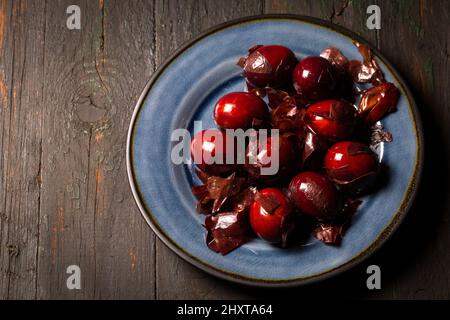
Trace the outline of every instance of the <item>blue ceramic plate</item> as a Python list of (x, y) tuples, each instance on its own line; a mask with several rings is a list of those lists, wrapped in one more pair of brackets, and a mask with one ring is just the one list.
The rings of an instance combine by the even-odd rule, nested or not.
[(240, 68), (235, 65), (239, 57), (246, 55), (247, 49), (256, 44), (279, 44), (289, 47), (300, 57), (319, 54), (322, 49), (331, 46), (337, 47), (350, 59), (362, 59), (352, 43), (353, 39), (366, 43), (348, 31), (318, 20), (305, 17), (283, 15), (251, 17), (227, 23), (208, 31), (179, 49), (153, 76), (140, 98), (132, 117), (128, 136), (127, 159), (129, 179), (135, 199), (146, 221), (165, 244), (180, 256), (196, 266), (214, 275), (241, 283), (265, 286), (282, 286), (297, 285), (326, 278), (351, 267), (364, 259), (382, 245), (400, 223), (410, 206), (416, 190), (422, 165), (423, 144), (419, 117), (413, 100), (403, 81), (389, 63), (375, 50), (376, 55), (388, 81), (395, 83), (402, 92), (397, 111), (383, 120), (384, 127), (394, 135), (394, 142), (384, 145), (382, 160), (390, 169), (389, 183), (382, 189), (364, 199), (340, 247), (327, 246), (313, 239), (309, 245), (283, 250), (256, 239), (225, 256), (212, 252), (205, 243), (205, 231), (202, 225), (204, 217), (195, 212), (196, 200), (191, 192), (192, 183), (198, 183), (190, 165), (173, 165), (170, 157), (172, 145), (170, 141), (172, 131), (177, 128), (193, 129), (193, 120), (203, 120), (203, 129), (215, 127), (212, 118), (212, 109), (219, 97), (231, 91), (241, 91), (245, 88)]

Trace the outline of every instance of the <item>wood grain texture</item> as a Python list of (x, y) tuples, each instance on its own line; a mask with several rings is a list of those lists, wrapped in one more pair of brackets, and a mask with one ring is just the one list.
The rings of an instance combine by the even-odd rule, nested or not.
[(450, 34), (447, 27), (450, 17), (450, 1), (399, 1), (383, 3), (381, 7), (382, 12), (394, 12), (396, 19), (385, 19), (380, 34), (380, 49), (402, 74), (411, 87), (418, 102), (425, 132), (425, 167), (422, 182), (413, 208), (395, 236), (377, 257), (385, 272), (386, 291), (382, 295), (386, 297), (412, 299), (419, 298), (450, 298), (449, 252), (450, 240), (450, 212), (449, 185), (450, 171), (449, 165), (450, 148), (449, 107), (447, 102), (450, 98), (449, 89), (450, 64), (449, 59)]
[[(348, 298), (427, 298), (450, 299), (450, 239), (449, 160), (450, 156), (449, 61), (450, 34), (447, 29), (450, 12), (450, 1), (314, 0), (183, 1), (105, 0), (10, 1), (0, 0), (0, 144), (2, 151), (0, 165), (0, 299), (142, 299), (210, 299), (343, 297)], [(137, 99), (150, 76), (163, 61), (184, 42), (215, 25), (232, 19), (262, 13), (286, 13), (307, 15), (331, 21), (358, 33), (374, 45), (395, 65), (411, 87), (418, 101), (426, 133), (426, 163), (423, 182), (412, 210), (392, 239), (375, 255), (351, 271), (320, 283), (286, 290), (265, 290), (236, 285), (214, 278), (184, 262), (156, 239), (137, 210), (128, 185), (125, 164), (125, 140), (130, 117)], [(370, 291), (366, 288), (366, 266), (378, 264), (382, 271), (382, 290)], [(382, 17), (381, 31), (366, 29), (366, 7), (371, 4), (380, 5)], [(73, 3), (81, 7), (82, 29), (70, 31), (66, 27), (66, 8)], [(82, 270), (82, 290), (66, 289), (66, 268), (74, 263)]]
[[(14, 72), (17, 85), (11, 86), (17, 102), (11, 103), (11, 108), (23, 111), (37, 128), (14, 121), (14, 130), (25, 130), (14, 135), (19, 141), (10, 140), (9, 145), (18, 145), (8, 149), (8, 165), (6, 198), (9, 206), (16, 205), (18, 211), (6, 208), (11, 222), (5, 226), (21, 228), (4, 237), (3, 245), (15, 244), (14, 238), (25, 239), (33, 250), (33, 261), (16, 272), (12, 262), (9, 271), (25, 276), (35, 274), (31, 286), (22, 285), (23, 297), (52, 298), (154, 298), (154, 237), (138, 214), (128, 186), (124, 157), (127, 126), (136, 100), (154, 68), (152, 60), (153, 22), (147, 19), (153, 12), (152, 4), (145, 2), (98, 2), (90, 1), (78, 2), (82, 15), (82, 29), (70, 31), (66, 27), (66, 9), (73, 1), (52, 1), (51, 10), (27, 8), (21, 9), (30, 16), (29, 23), (43, 35), (34, 37), (15, 34), (14, 39), (30, 49), (19, 50), (14, 56)], [(82, 272), (82, 290), (67, 290), (66, 285), (66, 268), (71, 264), (79, 265)], [(29, 60), (29, 72), (24, 76), (21, 68), (27, 52), (38, 61)], [(33, 148), (24, 146), (29, 134), (36, 140), (37, 154), (32, 154)], [(34, 180), (39, 181), (36, 196), (23, 188)], [(31, 231), (38, 239), (27, 239), (23, 233), (27, 228), (40, 228)], [(32, 93), (25, 86), (28, 82), (40, 87)], [(13, 287), (9, 284), (6, 297), (16, 297)], [(29, 153), (15, 158), (14, 148)], [(45, 17), (45, 24), (37, 25), (38, 13)], [(28, 256), (27, 247), (23, 247), (18, 258)], [(33, 172), (19, 180), (13, 173), (26, 175), (27, 171)], [(33, 99), (25, 104), (21, 94)], [(39, 46), (39, 50), (31, 48), (34, 44), (33, 39)], [(17, 16), (22, 11), (14, 7)], [(29, 204), (18, 197), (25, 197)], [(30, 160), (23, 163), (21, 159)]]
[(331, 22), (335, 24), (343, 26), (353, 31), (363, 37), (374, 45), (376, 45), (378, 30), (369, 30), (366, 26), (366, 8), (372, 4), (377, 4), (377, 1), (371, 0), (346, 1), (332, 0), (302, 1), (300, 0), (265, 0), (264, 13), (286, 13), (310, 16)]
[(43, 36), (45, 12), (44, 3), (19, 1), (8, 3), (3, 2), (0, 6), (3, 11), (0, 25), (2, 58), (0, 76), (0, 83), (2, 97), (1, 120), (2, 161), (0, 165), (2, 174), (1, 194), (2, 200), (1, 215), (0, 258), (1, 271), (0, 284), (2, 295), (11, 299), (35, 297), (37, 273), (37, 249), (39, 241), (40, 173), (41, 135), (43, 99), (42, 68), (43, 58)]

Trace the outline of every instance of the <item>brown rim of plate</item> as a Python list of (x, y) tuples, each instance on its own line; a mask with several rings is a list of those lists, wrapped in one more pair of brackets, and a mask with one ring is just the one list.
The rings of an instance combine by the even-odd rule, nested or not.
[[(265, 287), (293, 287), (326, 279), (350, 269), (360, 263), (374, 253), (387, 241), (403, 220), (411, 206), (418, 188), (423, 166), (424, 154), (424, 144), (423, 131), (417, 106), (408, 87), (403, 79), (382, 54), (369, 43), (351, 31), (323, 20), (306, 16), (286, 14), (271, 14), (245, 17), (220, 24), (209, 29), (185, 43), (171, 55), (165, 61), (150, 78), (138, 100), (131, 118), (127, 137), (126, 158), (127, 172), (132, 192), (137, 205), (144, 219), (161, 241), (170, 249), (186, 261), (206, 272), (223, 279), (246, 285)], [(417, 150), (415, 167), (402, 201), (398, 210), (390, 222), (370, 245), (351, 259), (344, 263), (327, 271), (306, 277), (286, 279), (277, 279), (271, 280), (254, 278), (222, 270), (209, 264), (190, 254), (171, 239), (158, 224), (145, 204), (135, 177), (135, 172), (132, 160), (132, 141), (134, 137), (134, 129), (143, 102), (149, 93), (153, 85), (170, 64), (180, 56), (187, 49), (210, 35), (233, 26), (264, 20), (291, 20), (310, 24), (330, 30), (348, 38), (369, 46), (377, 58), (381, 60), (391, 74), (398, 82), (401, 90), (408, 102), (414, 123), (417, 144), (416, 145)]]

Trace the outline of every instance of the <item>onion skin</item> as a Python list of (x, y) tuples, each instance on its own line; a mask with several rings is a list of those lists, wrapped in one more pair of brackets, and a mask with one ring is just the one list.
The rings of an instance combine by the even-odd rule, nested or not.
[(323, 166), (323, 159), (327, 150), (329, 146), (328, 142), (321, 138), (316, 134), (307, 128), (305, 131), (303, 142), (302, 158), (301, 159), (302, 170), (312, 171), (316, 171), (320, 170)]
[(342, 53), (341, 51), (334, 47), (331, 47), (324, 49), (320, 54), (321, 57), (326, 59), (335, 67), (341, 71), (346, 72), (348, 67), (349, 61)]

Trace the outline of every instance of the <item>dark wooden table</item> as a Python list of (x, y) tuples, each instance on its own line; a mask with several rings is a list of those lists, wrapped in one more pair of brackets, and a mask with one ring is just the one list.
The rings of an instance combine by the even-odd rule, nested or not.
[[(287, 297), (298, 299), (303, 297), (402, 298), (450, 298), (450, 205), (449, 188), (450, 114), (449, 99), (450, 1), (383, 1), (379, 0), (349, 1), (266, 1), (262, 0), (194, 1), (93, 1), (89, 0), (45, 1), (0, 0), (0, 143), (2, 154), (0, 158), (0, 299), (113, 299), (118, 298), (155, 299), (189, 298), (193, 299)], [(194, 268), (175, 255), (158, 240), (143, 220), (133, 200), (128, 183), (125, 162), (125, 144), (128, 125), (135, 104), (148, 79), (165, 58), (183, 43), (209, 27), (235, 18), (264, 13), (293, 13), (323, 18), (351, 29), (371, 42), (396, 66), (412, 88), (419, 103), (426, 134), (426, 160), (423, 180), (413, 208), (401, 227), (383, 249), (356, 268), (332, 279), (313, 285), (287, 290), (267, 290), (244, 287), (216, 279)], [(380, 265), (382, 273), (382, 289), (370, 291), (366, 288), (366, 267), (371, 264)], [(381, 30), (373, 31), (366, 28), (366, 7), (375, 3), (381, 7)], [(79, 265), (82, 273), (82, 290), (68, 290), (66, 268), (70, 265)], [(75, 3), (81, 8), (81, 30), (68, 30), (66, 8)]]

